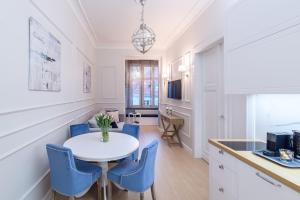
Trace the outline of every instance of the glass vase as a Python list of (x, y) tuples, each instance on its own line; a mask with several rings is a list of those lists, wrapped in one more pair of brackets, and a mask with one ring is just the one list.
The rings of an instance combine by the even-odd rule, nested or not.
[(108, 129), (110, 128), (104, 127), (100, 128), (102, 129), (102, 141), (104, 142), (108, 142), (109, 140), (109, 133)]

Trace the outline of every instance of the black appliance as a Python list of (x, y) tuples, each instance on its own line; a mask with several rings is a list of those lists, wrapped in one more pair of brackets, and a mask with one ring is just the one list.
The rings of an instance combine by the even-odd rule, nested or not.
[(272, 132), (268, 132), (267, 135), (267, 149), (263, 151), (263, 154), (269, 156), (279, 156), (279, 149), (288, 149), (292, 150), (292, 134), (284, 132), (276, 132), (278, 133)]
[(168, 84), (168, 98), (177, 99), (179, 99), (179, 101), (182, 97), (182, 87), (181, 80), (177, 80), (173, 81), (169, 81)]
[(293, 131), (294, 135), (293, 133), (293, 146), (294, 156), (296, 159), (300, 159), (300, 131)]
[(254, 141), (220, 141), (218, 142), (236, 151), (255, 151), (262, 150), (266, 149), (266, 143), (262, 142)]

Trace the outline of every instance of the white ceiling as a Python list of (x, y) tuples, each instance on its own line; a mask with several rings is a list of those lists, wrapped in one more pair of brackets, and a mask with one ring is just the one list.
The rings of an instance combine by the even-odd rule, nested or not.
[[(138, 27), (140, 18), (141, 8), (136, 2), (135, 0), (78, 0), (84, 15), (93, 33), (97, 43), (97, 47), (102, 48), (130, 48), (132, 47), (130, 43), (132, 34)], [(153, 29), (156, 34), (157, 38), (154, 48), (163, 49), (175, 39), (182, 34), (193, 21), (213, 0), (147, 0), (145, 7), (145, 22)]]

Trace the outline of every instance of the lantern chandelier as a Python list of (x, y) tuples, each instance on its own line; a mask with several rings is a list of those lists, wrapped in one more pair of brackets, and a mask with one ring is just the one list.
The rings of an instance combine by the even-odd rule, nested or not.
[(137, 31), (133, 33), (132, 38), (132, 43), (135, 48), (140, 52), (144, 54), (150, 50), (153, 45), (154, 45), (156, 36), (152, 29), (147, 25), (144, 22), (144, 9), (145, 1), (147, 0), (135, 0), (137, 1), (141, 4), (142, 8), (141, 18), (141, 22), (139, 27)]

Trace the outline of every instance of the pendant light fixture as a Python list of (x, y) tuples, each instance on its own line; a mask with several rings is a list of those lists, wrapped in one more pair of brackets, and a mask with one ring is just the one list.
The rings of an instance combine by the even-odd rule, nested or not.
[(144, 54), (150, 50), (153, 45), (154, 45), (156, 36), (152, 29), (147, 25), (144, 22), (144, 9), (145, 1), (147, 0), (138, 0), (142, 7), (141, 21), (140, 25), (138, 29), (132, 36), (132, 43), (135, 48), (140, 52)]

